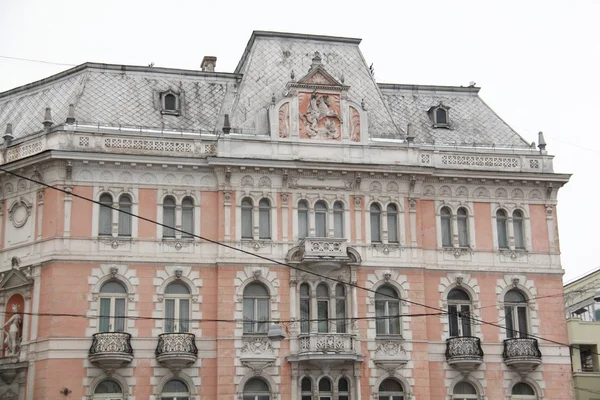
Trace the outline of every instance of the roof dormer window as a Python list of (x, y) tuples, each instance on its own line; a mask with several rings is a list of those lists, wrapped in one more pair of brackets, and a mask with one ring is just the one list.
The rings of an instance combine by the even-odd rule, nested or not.
[(430, 108), (429, 113), (433, 121), (433, 128), (450, 128), (449, 111), (449, 107), (444, 106), (441, 102), (437, 106)]
[(161, 94), (161, 114), (172, 115), (176, 116), (180, 115), (180, 94), (170, 90)]

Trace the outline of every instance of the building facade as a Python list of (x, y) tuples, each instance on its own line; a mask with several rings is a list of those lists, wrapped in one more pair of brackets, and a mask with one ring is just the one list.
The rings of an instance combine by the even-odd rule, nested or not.
[(600, 360), (599, 356), (600, 344), (600, 268), (564, 285), (569, 343), (572, 347), (573, 382), (576, 389), (575, 393), (578, 400), (592, 400), (600, 398)]
[(446, 87), (377, 83), (359, 49), (358, 39), (254, 31), (234, 73), (215, 72), (216, 57), (205, 57), (200, 71), (87, 63), (49, 78), (0, 94), (0, 123), (5, 133), (1, 156), (0, 304), (4, 346), (0, 367), (0, 399), (370, 400), (523, 399), (574, 399), (568, 346), (566, 322), (562, 300), (552, 296), (563, 291), (556, 214), (557, 192), (570, 178), (555, 171), (542, 139), (537, 148), (525, 142), (479, 98), (477, 87)]

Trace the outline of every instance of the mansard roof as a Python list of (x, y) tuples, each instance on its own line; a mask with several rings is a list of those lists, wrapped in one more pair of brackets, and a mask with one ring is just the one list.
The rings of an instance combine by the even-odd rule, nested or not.
[[(368, 118), (368, 131), (371, 138), (401, 139), (405, 137), (407, 124), (413, 123), (415, 142), (458, 145), (493, 145), (504, 147), (529, 147), (526, 142), (482, 101), (478, 94), (478, 88), (377, 84), (359, 48), (360, 39), (313, 35), (254, 31), (234, 73), (205, 72), (189, 70), (87, 63), (50, 77), (0, 94), (0, 137), (8, 123), (12, 124), (14, 137), (18, 139), (41, 131), (45, 107), (51, 107), (54, 124), (61, 124), (66, 120), (70, 104), (74, 104), (76, 121), (80, 124), (118, 126), (212, 133), (221, 131), (224, 114), (229, 114), (233, 131), (269, 135), (256, 126), (257, 116), (265, 111), (273, 101), (290, 95), (290, 87), (298, 87), (301, 79), (310, 75), (313, 55), (319, 51), (322, 62), (315, 70), (333, 83), (342, 85), (348, 100), (362, 107)], [(182, 94), (180, 114), (161, 113), (159, 95), (170, 90)], [(442, 128), (434, 127), (429, 110), (441, 104), (449, 110), (449, 126)]]

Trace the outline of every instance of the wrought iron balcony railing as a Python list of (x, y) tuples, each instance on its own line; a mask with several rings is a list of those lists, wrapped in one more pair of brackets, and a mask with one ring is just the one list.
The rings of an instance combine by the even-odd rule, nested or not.
[(92, 344), (89, 350), (89, 355), (91, 356), (107, 354), (124, 354), (133, 356), (133, 350), (131, 346), (131, 336), (129, 333), (119, 332), (103, 332), (94, 334)]
[(532, 338), (514, 338), (504, 340), (504, 345), (503, 358), (506, 360), (516, 358), (534, 358), (541, 359), (542, 355), (539, 349), (537, 340)]
[(89, 350), (89, 361), (108, 372), (122, 367), (130, 363), (133, 359), (133, 350), (131, 344), (131, 334), (122, 332), (104, 332), (94, 334), (92, 344)]
[(157, 357), (169, 354), (184, 354), (197, 356), (198, 350), (195, 343), (195, 335), (190, 333), (166, 333), (159, 335), (157, 347), (155, 352)]
[(470, 336), (465, 336), (461, 337), (452, 337), (447, 339), (446, 350), (445, 355), (447, 360), (455, 358), (482, 358), (484, 354), (481, 345), (479, 338)]

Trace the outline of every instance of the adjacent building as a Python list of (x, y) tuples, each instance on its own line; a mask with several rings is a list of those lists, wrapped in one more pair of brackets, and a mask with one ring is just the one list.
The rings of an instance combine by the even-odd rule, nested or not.
[(599, 355), (600, 345), (600, 268), (587, 274), (564, 285), (567, 319), (567, 324), (569, 339), (569, 343), (572, 347), (572, 357), (573, 379), (576, 390), (576, 399), (581, 400), (592, 400), (600, 398), (600, 359)]
[(235, 72), (215, 72), (216, 57), (205, 57), (200, 71), (86, 63), (59, 74), (0, 94), (0, 126), (4, 134), (0, 162), (0, 302), (4, 347), (0, 365), (0, 399), (257, 400), (431, 400), (462, 399), (562, 400), (574, 398), (566, 324), (562, 294), (562, 281), (556, 213), (558, 191), (570, 177), (555, 171), (541, 134), (539, 145), (527, 143), (478, 96), (479, 88), (377, 83), (359, 49), (360, 39), (254, 31)]

